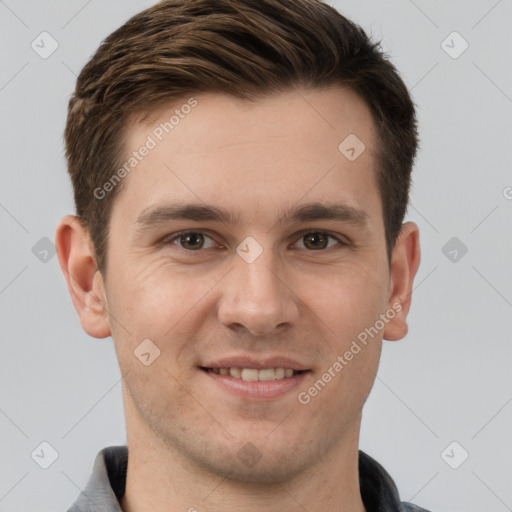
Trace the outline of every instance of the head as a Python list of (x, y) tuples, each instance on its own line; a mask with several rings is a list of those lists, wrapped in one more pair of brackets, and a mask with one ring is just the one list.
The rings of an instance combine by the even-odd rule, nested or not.
[(334, 85), (346, 87), (357, 93), (371, 111), (378, 135), (375, 150), (375, 170), (382, 207), (388, 257), (391, 253), (406, 212), (413, 162), (417, 147), (417, 134), (414, 107), (406, 87), (392, 64), (381, 51), (379, 45), (368, 38), (364, 31), (327, 4), (315, 0), (254, 2), (225, 0), (191, 2), (184, 0), (171, 0), (162, 2), (135, 16), (107, 38), (81, 72), (69, 105), (65, 137), (68, 166), (74, 190), (76, 213), (91, 236), (99, 271), (105, 273), (108, 244), (109, 221), (113, 203), (125, 185), (117, 172), (127, 160), (126, 138), (130, 121), (149, 115), (164, 105), (186, 103), (187, 99), (202, 92), (227, 94), (236, 98), (253, 101), (280, 91), (300, 88), (319, 89)]
[[(382, 337), (393, 340), (405, 336), (412, 283), (419, 261), (417, 227), (404, 222), (417, 139), (414, 105), (394, 66), (363, 30), (318, 0), (168, 0), (133, 17), (103, 42), (81, 73), (69, 105), (65, 135), (67, 160), (74, 190), (77, 216), (62, 222), (57, 233), (59, 257), (84, 329), (94, 337), (113, 336), (125, 384), (125, 404), (135, 429), (202, 467), (256, 481), (286, 478), (328, 455), (344, 436), (353, 439), (378, 366)], [(302, 373), (290, 379), (295, 391), (260, 400), (225, 389), (215, 381), (216, 370), (244, 363), (249, 367), (293, 367)], [(251, 443), (263, 456), (260, 466), (244, 463), (243, 449)], [(342, 364), (338, 358), (349, 350), (354, 354)], [(152, 354), (141, 364), (140, 351)], [(194, 231), (177, 239), (176, 232)]]

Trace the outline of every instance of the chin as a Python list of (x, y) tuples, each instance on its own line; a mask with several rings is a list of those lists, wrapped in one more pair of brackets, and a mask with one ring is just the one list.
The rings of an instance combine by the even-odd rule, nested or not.
[(312, 468), (329, 448), (325, 443), (304, 443), (299, 439), (277, 437), (273, 440), (268, 440), (268, 432), (263, 436), (238, 436), (215, 441), (211, 439), (207, 442), (179, 443), (179, 449), (175, 444), (172, 449), (180, 451), (182, 455), (202, 472), (231, 480), (235, 482), (259, 484), (281, 484)]
[(226, 457), (222, 460), (208, 461), (202, 459), (202, 465), (203, 469), (218, 476), (221, 476), (235, 482), (270, 485), (271, 484), (281, 484), (292, 479), (313, 464), (313, 460), (308, 463), (295, 457), (291, 457), (286, 462), (277, 460), (270, 455), (262, 455), (258, 461), (254, 463), (241, 462), (239, 454), (235, 454), (230, 461)]

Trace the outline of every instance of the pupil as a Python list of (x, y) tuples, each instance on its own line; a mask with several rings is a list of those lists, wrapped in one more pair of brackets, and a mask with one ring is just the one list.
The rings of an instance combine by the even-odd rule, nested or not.
[[(312, 234), (306, 235), (307, 244), (310, 243), (312, 244), (312, 248), (315, 249), (323, 248), (325, 245), (326, 238), (323, 234), (319, 233), (316, 233)], [(321, 239), (319, 244), (318, 242), (320, 238)]]
[(198, 234), (188, 234), (183, 236), (184, 241), (187, 248), (193, 248), (191, 249), (197, 248), (202, 246), (203, 238), (201, 234), (197, 233)]

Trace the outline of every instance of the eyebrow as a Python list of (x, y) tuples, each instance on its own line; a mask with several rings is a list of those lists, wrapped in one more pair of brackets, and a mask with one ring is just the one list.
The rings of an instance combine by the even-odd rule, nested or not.
[[(218, 222), (233, 226), (239, 221), (239, 216), (216, 206), (198, 203), (189, 204), (167, 204), (153, 206), (141, 212), (135, 223), (137, 231), (152, 227), (157, 227), (170, 221), (181, 220), (187, 220), (203, 222)], [(369, 215), (364, 211), (343, 203), (327, 204), (316, 202), (293, 207), (281, 213), (274, 227), (296, 222), (303, 223), (322, 220), (335, 220), (361, 227), (367, 226), (369, 221)]]

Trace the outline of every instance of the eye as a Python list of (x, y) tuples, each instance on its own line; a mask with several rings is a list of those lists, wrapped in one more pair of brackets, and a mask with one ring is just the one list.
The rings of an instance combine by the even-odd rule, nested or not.
[[(175, 245), (189, 252), (198, 252), (202, 249), (214, 248), (218, 246), (217, 242), (203, 232), (187, 231), (177, 233), (162, 241), (162, 245)], [(319, 251), (331, 248), (337, 245), (341, 247), (349, 244), (335, 236), (325, 232), (319, 231), (310, 231), (303, 234), (294, 245), (302, 243), (302, 247), (295, 247), (301, 249), (307, 249), (311, 251)]]
[[(304, 247), (298, 247), (300, 248), (304, 248), (312, 250), (322, 250), (330, 248), (336, 245), (344, 246), (349, 244), (344, 242), (340, 239), (328, 233), (319, 231), (310, 231), (310, 232), (303, 234), (299, 240), (295, 243), (303, 242)], [(334, 243), (329, 244), (329, 239), (334, 240)]]
[[(179, 233), (171, 238), (162, 242), (166, 245), (171, 244), (177, 245), (182, 248), (189, 251), (198, 251), (202, 249), (212, 248), (216, 246), (216, 242), (212, 238), (208, 236), (203, 233), (199, 232), (187, 231), (189, 232), (185, 232)], [(206, 239), (211, 242), (205, 244)]]

